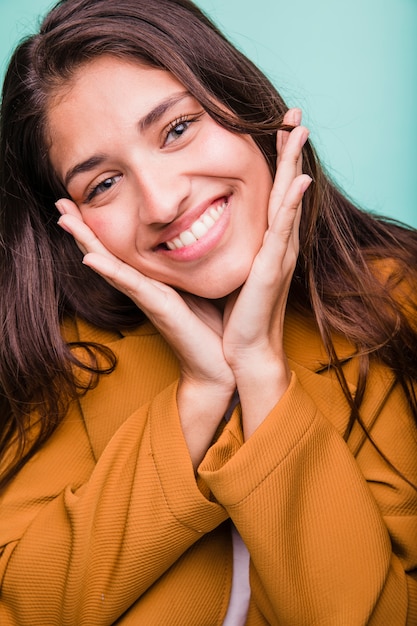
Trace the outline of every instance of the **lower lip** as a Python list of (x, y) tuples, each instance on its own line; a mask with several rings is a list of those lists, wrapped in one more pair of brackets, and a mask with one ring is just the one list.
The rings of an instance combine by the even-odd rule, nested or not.
[(188, 246), (174, 250), (167, 250), (159, 249), (158, 252), (168, 256), (172, 259), (185, 262), (188, 261), (195, 261), (205, 256), (215, 248), (220, 242), (230, 222), (231, 210), (230, 212), (231, 198), (229, 196), (227, 205), (223, 213), (210, 230), (201, 238), (194, 243)]

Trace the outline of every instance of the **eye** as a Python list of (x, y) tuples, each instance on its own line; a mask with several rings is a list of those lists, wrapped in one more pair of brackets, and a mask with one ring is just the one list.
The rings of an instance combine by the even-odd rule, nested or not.
[(113, 176), (109, 177), (103, 180), (96, 185), (89, 189), (86, 198), (86, 202), (90, 202), (92, 200), (97, 196), (107, 191), (113, 187), (122, 177), (120, 174)]
[(165, 138), (164, 145), (168, 145), (168, 144), (182, 136), (187, 130), (191, 124), (191, 120), (184, 118), (180, 118), (171, 123), (167, 129)]
[(202, 113), (197, 116), (189, 117), (191, 116), (183, 116), (173, 121), (168, 127), (165, 132), (164, 146), (168, 145), (177, 140), (181, 138), (187, 131), (190, 128), (191, 124), (199, 120), (202, 114)]

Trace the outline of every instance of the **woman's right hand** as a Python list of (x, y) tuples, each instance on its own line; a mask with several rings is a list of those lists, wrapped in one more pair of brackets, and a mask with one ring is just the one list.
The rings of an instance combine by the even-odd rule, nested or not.
[(57, 201), (57, 207), (61, 214), (59, 225), (73, 236), (84, 255), (84, 263), (99, 274), (113, 286), (131, 298), (166, 339), (178, 357), (181, 373), (177, 396), (179, 413), (182, 427), (194, 467), (197, 467), (211, 443), (214, 434), (229, 404), (235, 388), (235, 380), (231, 369), (224, 358), (222, 344), (223, 324), (221, 312), (207, 300), (186, 294), (181, 294), (165, 284), (147, 277), (109, 252), (83, 220), (78, 208), (73, 202), (67, 199)]

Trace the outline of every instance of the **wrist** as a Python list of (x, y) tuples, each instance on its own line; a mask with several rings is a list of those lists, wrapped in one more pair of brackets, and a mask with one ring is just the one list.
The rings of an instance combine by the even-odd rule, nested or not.
[(250, 368), (245, 366), (235, 371), (237, 388), (239, 393), (242, 410), (242, 417), (244, 436), (245, 440), (250, 437), (279, 401), (289, 387), (291, 379), (291, 372), (287, 360), (264, 359), (258, 362), (254, 361), (250, 362)]
[(177, 404), (181, 426), (195, 470), (212, 442), (215, 433), (221, 421), (229, 406), (235, 390), (235, 386), (209, 382), (194, 381), (186, 378), (182, 378), (177, 388)]

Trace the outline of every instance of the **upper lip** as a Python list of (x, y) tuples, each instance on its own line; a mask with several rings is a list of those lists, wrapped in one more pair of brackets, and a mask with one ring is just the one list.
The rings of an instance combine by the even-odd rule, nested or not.
[(155, 243), (153, 247), (156, 248), (161, 245), (178, 237), (181, 233), (190, 228), (193, 223), (211, 206), (216, 204), (229, 197), (228, 195), (225, 194), (221, 195), (217, 195), (199, 204), (193, 208), (186, 211), (171, 223), (165, 227), (161, 236)]

